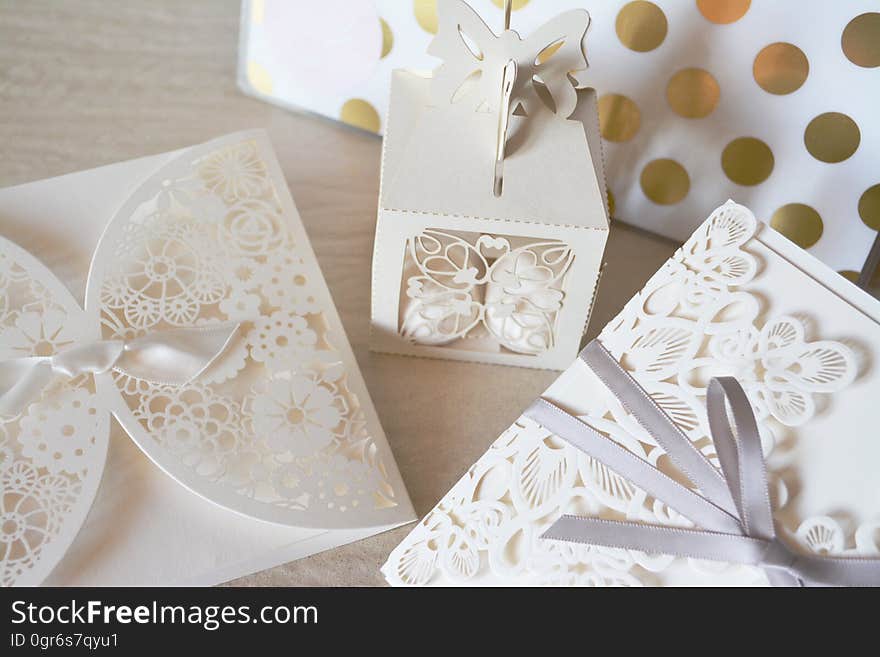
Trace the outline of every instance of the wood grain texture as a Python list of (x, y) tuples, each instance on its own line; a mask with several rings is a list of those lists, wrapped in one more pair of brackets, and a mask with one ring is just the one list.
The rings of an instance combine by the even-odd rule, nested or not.
[[(0, 0), (0, 186), (11, 185), (192, 145), (234, 130), (258, 127), (267, 128), (319, 260), (417, 512), (423, 516), (533, 398), (553, 380), (557, 373), (373, 354), (368, 351), (370, 265), (378, 191), (380, 143), (377, 138), (316, 117), (290, 113), (242, 95), (235, 86), (239, 7), (237, 0), (113, 0)], [(237, 580), (234, 585), (380, 585), (383, 581), (378, 568), (410, 528), (400, 529)], [(587, 337), (593, 337), (673, 251), (673, 243), (615, 224), (608, 244), (606, 269)]]

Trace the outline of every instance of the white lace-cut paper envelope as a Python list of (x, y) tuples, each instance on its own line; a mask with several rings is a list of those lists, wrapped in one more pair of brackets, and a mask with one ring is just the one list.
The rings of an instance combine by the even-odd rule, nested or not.
[[(730, 202), (719, 208), (604, 329), (598, 339), (714, 463), (705, 410), (705, 387), (712, 376), (737, 376), (750, 398), (762, 435), (776, 520), (782, 538), (796, 548), (825, 554), (880, 555), (880, 448), (876, 428), (880, 423), (880, 303), (757, 220), (745, 207)], [(487, 451), (390, 556), (382, 571), (391, 584), (541, 585), (766, 585), (766, 578), (758, 568), (544, 540), (539, 537), (562, 513), (683, 526), (689, 522), (609, 469), (522, 415)], [(578, 359), (541, 395), (661, 469), (662, 450), (610, 394), (583, 361)]]
[[(185, 385), (161, 385), (114, 372), (52, 382), (17, 415), (2, 417), (3, 534), (3, 584), (172, 585), (217, 583), (379, 533), (413, 520), (413, 511), (334, 306), (268, 140), (262, 131), (229, 135), (200, 146), (0, 191), (0, 286), (3, 292), (2, 359), (49, 354), (92, 340), (130, 339), (168, 329), (240, 324), (231, 341), (204, 373)], [(122, 426), (108, 421), (112, 411)], [(85, 313), (74, 298), (85, 299)]]

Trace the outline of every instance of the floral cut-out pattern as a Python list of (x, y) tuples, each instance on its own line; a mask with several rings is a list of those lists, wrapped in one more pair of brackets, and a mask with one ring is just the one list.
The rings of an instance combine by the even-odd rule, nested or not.
[(407, 242), (403, 272), (405, 301), (402, 306), (401, 333), (408, 340), (425, 345), (445, 345), (464, 338), (485, 338), (499, 347), (515, 353), (537, 355), (551, 349), (556, 343), (556, 321), (564, 302), (564, 280), (573, 260), (573, 250), (562, 242), (427, 229)]
[[(55, 382), (15, 415), (0, 416), (0, 586), (21, 586), (39, 584), (57, 563), (80, 529), (101, 479), (107, 447), (109, 415), (101, 406), (91, 376), (81, 376), (71, 380)], [(50, 272), (30, 255), (7, 240), (0, 238), (0, 360), (6, 361), (37, 356), (51, 356), (71, 345), (89, 337), (91, 333), (83, 313), (69, 293)]]
[(202, 377), (184, 386), (172, 386), (114, 375), (114, 386), (122, 398), (116, 415), (140, 446), (184, 485), (225, 506), (272, 522), (330, 528), (382, 522), (405, 498), (387, 446), (373, 437), (360, 393), (356, 393), (335, 333), (338, 319), (327, 314), (323, 280), (301, 230), (286, 208), (259, 138), (230, 140), (192, 149), (144, 183), (112, 221), (98, 249), (94, 279), (103, 338), (132, 337), (174, 326), (205, 326), (231, 321), (240, 323), (238, 334)]

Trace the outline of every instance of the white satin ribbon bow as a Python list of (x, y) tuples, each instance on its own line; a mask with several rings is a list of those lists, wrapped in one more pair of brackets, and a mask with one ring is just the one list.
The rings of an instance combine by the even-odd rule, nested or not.
[(710, 430), (722, 472), (713, 467), (682, 431), (598, 341), (592, 341), (579, 356), (624, 406), (661, 446), (673, 463), (690, 479), (699, 492), (681, 484), (572, 415), (542, 398), (532, 404), (525, 415), (584, 453), (601, 462), (649, 494), (690, 519), (704, 529), (691, 529), (566, 515), (557, 520), (541, 538), (760, 566), (774, 586), (880, 586), (880, 559), (803, 554), (790, 548), (776, 533), (757, 423), (751, 405), (738, 381), (729, 377), (713, 378), (707, 390), (707, 408)]
[(34, 356), (11, 359), (0, 363), (0, 416), (16, 415), (24, 410), (28, 403), (38, 398), (45, 387), (56, 377), (73, 378), (85, 373), (98, 374), (113, 370), (154, 384), (183, 385), (197, 378), (223, 353), (238, 330), (239, 324), (225, 323), (202, 327), (180, 328), (158, 331), (130, 340), (101, 340), (69, 347), (51, 356)]

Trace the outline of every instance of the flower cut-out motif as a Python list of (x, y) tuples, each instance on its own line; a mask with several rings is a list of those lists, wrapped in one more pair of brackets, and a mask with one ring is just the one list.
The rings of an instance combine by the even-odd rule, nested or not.
[(223, 475), (230, 466), (229, 462), (236, 457), (243, 443), (240, 411), (232, 400), (220, 396), (207, 386), (196, 384), (181, 387), (165, 386), (154, 387), (149, 393), (143, 395), (136, 417), (144, 422), (151, 437), (186, 464), (206, 477), (217, 478)]
[(407, 302), (401, 327), (401, 335), (419, 344), (442, 345), (470, 336), (479, 326), (505, 348), (516, 353), (540, 354), (553, 347), (556, 341), (556, 319), (564, 301), (563, 282), (573, 260), (573, 250), (562, 242), (546, 241), (530, 241), (514, 248), (508, 239), (481, 234), (474, 239), (434, 229), (428, 229), (409, 241), (404, 268), (404, 278)]
[(290, 368), (292, 364), (314, 355), (317, 342), (317, 334), (310, 328), (306, 319), (291, 311), (279, 310), (268, 316), (262, 316), (254, 322), (254, 326), (247, 335), (251, 358), (256, 362), (263, 363), (272, 371), (281, 371)]
[(71, 332), (70, 326), (66, 325), (67, 313), (61, 308), (51, 306), (18, 312), (11, 326), (3, 330), (0, 336), (0, 358), (8, 359), (32, 356), (48, 356), (73, 343), (76, 335)]
[(244, 321), (253, 320), (260, 316), (260, 311), (261, 299), (258, 295), (252, 294), (238, 294), (227, 298), (220, 302), (219, 307), (220, 311), (228, 318), (232, 320)]
[(856, 375), (855, 357), (851, 350), (842, 344), (830, 341), (810, 342), (806, 340), (803, 325), (795, 318), (783, 316), (772, 320), (758, 330), (754, 326), (732, 329), (712, 336), (708, 346), (709, 358), (697, 358), (690, 362), (689, 370), (707, 369), (700, 378), (708, 376), (733, 375), (741, 382), (750, 398), (759, 419), (770, 415), (786, 426), (799, 426), (810, 420), (815, 411), (814, 394), (833, 392), (850, 383)]
[(280, 248), (287, 240), (287, 232), (279, 209), (274, 202), (257, 199), (247, 199), (238, 202), (229, 208), (223, 223), (222, 229), (224, 233), (225, 243), (234, 255), (244, 255), (257, 256), (266, 255)]
[(53, 474), (41, 474), (36, 466), (23, 461), (18, 461), (0, 469), (0, 486), (2, 490), (0, 497), (0, 576), (0, 585), (11, 586), (29, 569), (35, 565), (43, 552), (60, 531), (64, 517), (76, 500), (78, 492), (76, 484), (69, 478)]
[(187, 221), (177, 223), (172, 216), (160, 216), (141, 227), (130, 231), (127, 242), (127, 258), (119, 260), (112, 273), (107, 276), (102, 287), (102, 303), (109, 308), (123, 310), (127, 323), (137, 329), (148, 329), (163, 321), (175, 326), (192, 326), (196, 321), (203, 306), (218, 303), (226, 294), (227, 286), (223, 278), (217, 253), (208, 249), (203, 230)]
[(75, 474), (84, 472), (89, 462), (89, 453), (94, 447), (102, 410), (93, 394), (83, 388), (67, 388), (31, 405), (21, 420), (19, 437), (24, 455), (30, 458), (32, 463), (53, 473), (60, 472)]
[(309, 281), (310, 273), (303, 258), (286, 252), (280, 252), (269, 255), (259, 274), (260, 292), (271, 306), (300, 315), (316, 314), (320, 309), (315, 292)]
[(265, 165), (253, 143), (245, 143), (222, 149), (205, 159), (197, 171), (207, 187), (230, 203), (246, 199), (261, 197), (270, 185)]
[(263, 439), (275, 451), (282, 454), (289, 453), (295, 456), (310, 456), (328, 447), (339, 434), (338, 429), (348, 411), (345, 399), (334, 392), (331, 387), (312, 377), (300, 375), (294, 375), (289, 378), (275, 378), (267, 382), (264, 389), (249, 399), (248, 409), (249, 419), (255, 434)]

